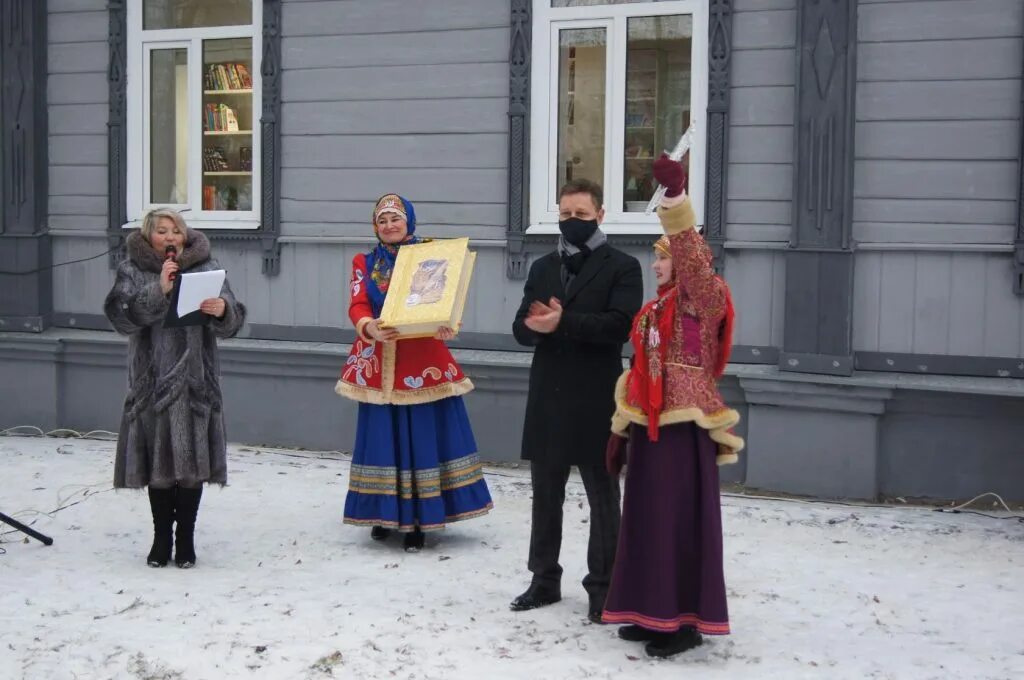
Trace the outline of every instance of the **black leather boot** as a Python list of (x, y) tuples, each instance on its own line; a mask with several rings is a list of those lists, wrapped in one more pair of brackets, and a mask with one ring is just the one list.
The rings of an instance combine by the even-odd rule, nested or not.
[(617, 633), (619, 638), (627, 641), (640, 642), (648, 642), (657, 639), (657, 632), (635, 625), (626, 625), (619, 627)]
[(694, 627), (684, 627), (674, 633), (661, 633), (653, 640), (645, 645), (645, 651), (648, 656), (659, 658), (667, 658), (700, 646), (704, 642), (701, 635)]
[(515, 598), (510, 605), (511, 611), (526, 611), (556, 603), (561, 600), (560, 589), (556, 586), (546, 586), (535, 583), (532, 583), (525, 592)]
[(175, 562), (179, 568), (193, 568), (197, 562), (194, 545), (194, 533), (197, 514), (202, 494), (202, 487), (196, 488), (190, 488), (178, 487), (175, 499), (175, 516), (177, 525), (175, 535)]
[(412, 553), (418, 552), (423, 549), (425, 542), (425, 535), (418, 526), (413, 531), (405, 534), (403, 543), (404, 551)]
[(173, 525), (175, 518), (175, 488), (157, 489), (149, 486), (148, 491), (154, 529), (154, 534), (152, 546), (147, 558), (147, 564), (151, 567), (157, 568), (166, 566), (171, 556), (172, 546), (173, 541), (172, 536)]

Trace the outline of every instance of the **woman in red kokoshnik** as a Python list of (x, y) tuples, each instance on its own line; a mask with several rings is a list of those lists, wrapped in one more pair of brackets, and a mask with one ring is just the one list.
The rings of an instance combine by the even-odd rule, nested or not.
[(462, 396), (474, 388), (443, 342), (455, 336), (453, 329), (441, 329), (435, 338), (397, 339), (397, 331), (382, 327), (379, 320), (399, 248), (422, 241), (415, 235), (416, 219), (413, 204), (395, 193), (379, 198), (372, 215), (378, 245), (369, 253), (357, 255), (353, 260), (349, 314), (358, 334), (336, 385), (336, 393), (359, 402), (357, 431), (344, 514), (344, 523), (372, 527), (371, 536), (377, 540), (385, 540), (393, 529), (403, 532), (406, 551), (417, 551), (424, 546), (424, 531), (443, 529), (446, 523), (486, 514), (492, 506)]
[(646, 642), (647, 654), (665, 658), (702, 644), (702, 634), (723, 635), (729, 632), (724, 575), (718, 465), (735, 462), (744, 442), (730, 431), (739, 421), (738, 413), (724, 405), (716, 384), (727, 363), (731, 342), (733, 312), (728, 285), (711, 269), (711, 252), (695, 228), (695, 213), (684, 190), (685, 176), (682, 166), (663, 155), (654, 165), (654, 177), (668, 190), (657, 212), (666, 235), (655, 245), (658, 298), (647, 304), (636, 317), (630, 339), (636, 353), (632, 366), (619, 381), (607, 458), (610, 472), (619, 474), (628, 454), (623, 513), (613, 575), (602, 618), (605, 623), (620, 623), (619, 636), (625, 640)]

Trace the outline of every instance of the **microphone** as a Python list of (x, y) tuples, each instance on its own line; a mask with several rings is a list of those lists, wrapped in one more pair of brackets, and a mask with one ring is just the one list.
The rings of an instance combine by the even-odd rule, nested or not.
[[(167, 245), (165, 251), (165, 261), (169, 259), (174, 260), (176, 259), (177, 251), (174, 245)], [(172, 272), (169, 277), (169, 280), (174, 281), (176, 277), (176, 272)]]

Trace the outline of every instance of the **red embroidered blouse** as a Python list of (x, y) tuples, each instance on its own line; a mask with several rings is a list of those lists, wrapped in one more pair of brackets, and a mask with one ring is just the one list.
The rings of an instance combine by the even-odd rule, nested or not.
[[(693, 422), (705, 429), (719, 446), (717, 461), (720, 465), (737, 462), (737, 453), (745, 446), (743, 440), (731, 431), (739, 421), (739, 413), (725, 405), (719, 392), (714, 373), (720, 351), (719, 330), (726, 313), (726, 283), (713, 272), (711, 253), (702, 236), (694, 229), (695, 217), (690, 200), (686, 199), (679, 203), (658, 209), (659, 218), (669, 239), (672, 262), (678, 293), (676, 317), (667, 352), (663, 406), (660, 416), (660, 427), (682, 422)], [(616, 411), (612, 419), (612, 431), (623, 436), (631, 423), (647, 426), (647, 417), (640, 406), (629, 402), (627, 388), (628, 369), (619, 380), (616, 390)]]
[(375, 318), (366, 285), (369, 275), (364, 254), (357, 254), (353, 260), (350, 293), (349, 318), (356, 327), (357, 335), (335, 388), (337, 394), (364, 403), (407, 405), (433, 402), (448, 397), (466, 394), (473, 389), (473, 385), (452, 356), (444, 342), (433, 338), (404, 339), (386, 343), (377, 342), (364, 333), (365, 325)]

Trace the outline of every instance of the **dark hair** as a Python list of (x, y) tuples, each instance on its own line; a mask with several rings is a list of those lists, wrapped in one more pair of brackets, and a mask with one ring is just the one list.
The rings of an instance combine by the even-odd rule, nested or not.
[(569, 195), (585, 193), (590, 195), (595, 205), (596, 210), (600, 211), (603, 205), (603, 190), (600, 184), (587, 179), (573, 179), (561, 187), (558, 197), (559, 201), (564, 196)]

